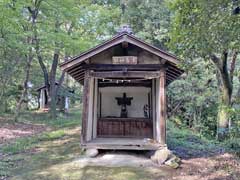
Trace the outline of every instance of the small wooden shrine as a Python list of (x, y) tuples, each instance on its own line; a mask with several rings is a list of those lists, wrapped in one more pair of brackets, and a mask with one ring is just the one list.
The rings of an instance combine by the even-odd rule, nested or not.
[(184, 72), (177, 67), (179, 63), (178, 58), (171, 54), (149, 44), (135, 37), (128, 27), (124, 27), (118, 34), (111, 39), (86, 52), (83, 53), (60, 65), (62, 70), (66, 72), (78, 82), (84, 86), (83, 99), (82, 122), (81, 143), (85, 148), (106, 149), (125, 149), (148, 150), (156, 150), (166, 145), (166, 87)]
[[(65, 111), (67, 112), (69, 108), (70, 102), (70, 97), (73, 97), (74, 95), (74, 91), (67, 87), (61, 86), (60, 86), (58, 91), (57, 98), (57, 108), (61, 111)], [(36, 89), (37, 93), (38, 91), (38, 98), (39, 110), (46, 111), (48, 111), (49, 107), (49, 91), (45, 84), (44, 85)], [(60, 85), (59, 84), (57, 81), (55, 84), (56, 87)]]

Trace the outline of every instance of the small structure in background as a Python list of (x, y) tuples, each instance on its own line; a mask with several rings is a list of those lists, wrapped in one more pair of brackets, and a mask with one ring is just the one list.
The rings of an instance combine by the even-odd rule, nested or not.
[[(72, 90), (68, 87), (60, 86), (57, 95), (57, 108), (61, 111), (68, 112), (70, 104), (70, 98), (75, 96), (74, 91), (75, 90)], [(39, 110), (44, 111), (48, 111), (49, 109), (49, 92), (46, 86), (47, 85), (44, 85), (42, 86), (38, 88), (37, 87), (38, 97)], [(57, 86), (60, 84), (57, 82), (56, 81), (55, 86)]]

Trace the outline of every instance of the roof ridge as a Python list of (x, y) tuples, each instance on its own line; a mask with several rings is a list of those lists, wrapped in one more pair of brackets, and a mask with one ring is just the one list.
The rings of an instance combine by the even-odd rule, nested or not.
[[(179, 58), (178, 58), (173, 54), (163, 50), (151, 44), (146, 42), (139, 38), (134, 35), (130, 34), (129, 33), (124, 31), (118, 34), (98, 45), (76, 56), (75, 56), (68, 60), (62, 63), (60, 63), (60, 67), (64, 70), (69, 68), (71, 66), (74, 66), (89, 58), (113, 46), (117, 44), (115, 43), (120, 43), (123, 41), (124, 41), (128, 42), (145, 50), (170, 62), (170, 63), (177, 64), (179, 63)], [(80, 59), (76, 64), (72, 62), (82, 57), (83, 57), (81, 61)], [(71, 65), (69, 65), (69, 67), (63, 67), (68, 64), (71, 63), (73, 64)], [(99, 50), (100, 52), (93, 52)], [(102, 50), (100, 49), (100, 51), (99, 48), (103, 48)], [(92, 55), (90, 55), (88, 54), (92, 53)], [(85, 54), (86, 56), (84, 60), (84, 58)], [(126, 35), (127, 37), (127, 38), (125, 37)]]

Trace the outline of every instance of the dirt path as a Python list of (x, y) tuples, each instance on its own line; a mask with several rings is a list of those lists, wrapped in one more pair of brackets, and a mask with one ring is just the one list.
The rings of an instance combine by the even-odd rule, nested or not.
[[(180, 168), (174, 169), (164, 165), (160, 167), (153, 163), (150, 159), (143, 155), (138, 154), (131, 152), (110, 152), (106, 151), (104, 154), (100, 154), (97, 158), (88, 158), (84, 156), (76, 160), (71, 162), (71, 166), (80, 169), (87, 167), (93, 167), (93, 166), (114, 168), (129, 167), (139, 168), (147, 173), (151, 174), (153, 173), (154, 177), (159, 179), (180, 180), (239, 180), (240, 174), (240, 163), (233, 154), (225, 153), (214, 155), (210, 154), (206, 154), (202, 157), (195, 158), (191, 157), (183, 158), (181, 164)], [(164, 173), (164, 177), (160, 177), (163, 175)]]
[(0, 144), (2, 144), (8, 142), (17, 138), (24, 137), (40, 133), (46, 130), (46, 128), (44, 125), (40, 125), (23, 123), (14, 123), (11, 121), (6, 122), (0, 120)]
[(236, 156), (225, 151), (224, 147), (212, 144), (208, 142), (207, 143), (200, 139), (195, 137), (188, 137), (184, 140), (189, 144), (193, 144), (194, 146), (187, 147), (183, 146), (170, 146), (171, 150), (182, 159), (180, 168), (175, 171), (169, 179), (190, 180), (240, 180), (240, 159)]
[(195, 158), (183, 159), (182, 162), (181, 166), (172, 177), (171, 179), (188, 180), (239, 180), (240, 178), (240, 165), (239, 160), (235, 159), (237, 158), (231, 154), (227, 153), (222, 154), (211, 157), (205, 157)]

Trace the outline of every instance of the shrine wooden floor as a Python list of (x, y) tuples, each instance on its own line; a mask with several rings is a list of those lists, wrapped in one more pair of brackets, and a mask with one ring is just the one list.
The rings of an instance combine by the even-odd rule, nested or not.
[(82, 146), (87, 148), (104, 149), (112, 149), (132, 150), (155, 150), (160, 149), (160, 148), (165, 146), (166, 145), (162, 145), (149, 139), (131, 138), (98, 138), (94, 139), (85, 143), (86, 144), (82, 144)]

